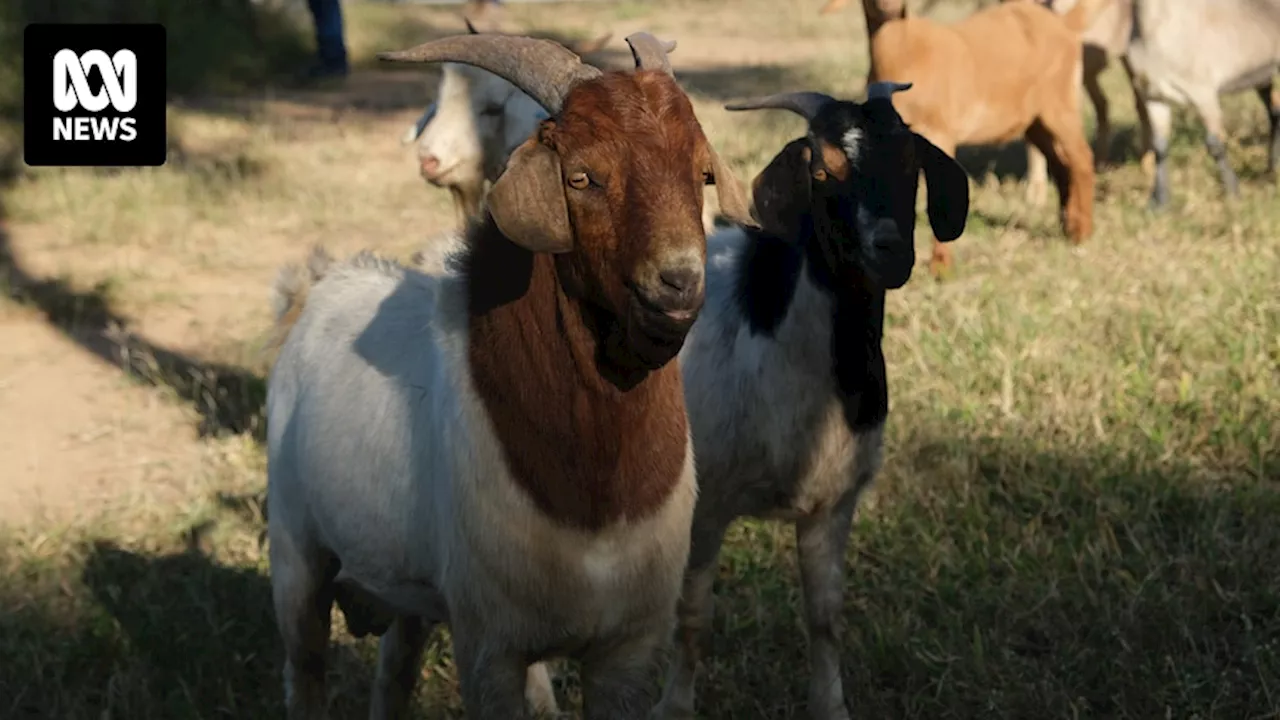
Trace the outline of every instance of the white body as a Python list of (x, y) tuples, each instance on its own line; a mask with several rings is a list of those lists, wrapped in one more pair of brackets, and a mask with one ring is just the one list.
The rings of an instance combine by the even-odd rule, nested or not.
[(668, 617), (682, 576), (696, 489), (691, 444), (678, 483), (662, 510), (645, 520), (615, 524), (595, 534), (566, 528), (550, 521), (534, 506), (508, 473), (501, 447), (468, 373), (465, 281), (445, 271), (431, 277), (366, 255), (331, 267), (313, 288), (271, 374), (267, 401), (269, 474), (268, 493), (272, 572), (278, 604), (315, 581), (315, 558), (331, 553), (343, 566), (336, 581), (371, 595), (391, 613), (455, 624), (455, 644), (464, 640), (463, 631), (483, 633), (481, 640), (538, 654), (592, 639), (618, 640), (653, 631), (652, 623)]

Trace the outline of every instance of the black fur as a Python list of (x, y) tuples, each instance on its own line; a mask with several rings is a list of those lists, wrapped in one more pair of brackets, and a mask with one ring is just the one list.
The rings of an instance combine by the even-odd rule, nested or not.
[(738, 270), (737, 289), (739, 308), (753, 335), (772, 337), (790, 309), (803, 270), (812, 281), (831, 295), (834, 301), (831, 349), (833, 374), (847, 423), (854, 432), (868, 430), (882, 423), (888, 415), (888, 393), (886, 367), (881, 347), (885, 292), (839, 284), (828, 267), (812, 234), (802, 246), (761, 231), (746, 228), (747, 244)]

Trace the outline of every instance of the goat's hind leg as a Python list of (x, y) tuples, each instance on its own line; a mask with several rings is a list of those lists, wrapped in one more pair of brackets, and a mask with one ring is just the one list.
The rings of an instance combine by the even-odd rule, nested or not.
[(1238, 180), (1229, 163), (1225, 138), (1225, 132), (1222, 120), (1222, 112), (1216, 91), (1209, 91), (1194, 95), (1190, 98), (1205, 127), (1205, 143), (1209, 154), (1217, 165), (1224, 194), (1228, 197), (1238, 197)]
[(1259, 87), (1257, 91), (1267, 110), (1270, 124), (1267, 174), (1272, 180), (1276, 180), (1280, 171), (1280, 88), (1271, 83), (1267, 83), (1266, 85)]
[(1092, 209), (1094, 186), (1094, 173), (1091, 152), (1079, 126), (1071, 126), (1059, 118), (1050, 119), (1046, 117), (1035, 120), (1027, 131), (1026, 139), (1045, 154), (1051, 175), (1059, 192), (1061, 221), (1064, 231), (1074, 243), (1082, 243), (1092, 232)]
[(327, 696), (325, 677), (330, 630), (330, 618), (334, 595), (333, 579), (335, 574), (333, 564), (319, 552), (306, 552), (295, 539), (282, 533), (271, 533), (269, 550), (272, 590), (277, 622), (285, 649), (284, 684), (287, 717), (291, 720), (315, 720), (327, 717)]
[(525, 699), (536, 716), (545, 716), (554, 717), (559, 711), (557, 702), (552, 684), (548, 663), (544, 661), (529, 665), (526, 671)]

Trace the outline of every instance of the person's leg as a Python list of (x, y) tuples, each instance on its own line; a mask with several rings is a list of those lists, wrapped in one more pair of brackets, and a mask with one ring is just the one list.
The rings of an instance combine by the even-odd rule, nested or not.
[(343, 31), (343, 20), (340, 0), (308, 0), (308, 4), (314, 19), (320, 68), (327, 73), (346, 73), (348, 64)]

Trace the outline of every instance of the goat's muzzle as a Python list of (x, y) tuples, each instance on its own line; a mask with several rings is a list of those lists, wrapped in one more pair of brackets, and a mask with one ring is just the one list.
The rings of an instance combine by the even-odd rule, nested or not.
[(677, 354), (704, 303), (705, 295), (705, 266), (697, 257), (690, 257), (657, 265), (641, 279), (629, 285), (630, 295), (628, 326), (628, 339), (637, 355), (651, 367), (659, 367)]
[(895, 222), (887, 218), (881, 218), (862, 229), (867, 269), (879, 284), (886, 289), (896, 289), (902, 287), (910, 278), (914, 268), (915, 258), (913, 238), (903, 236)]

